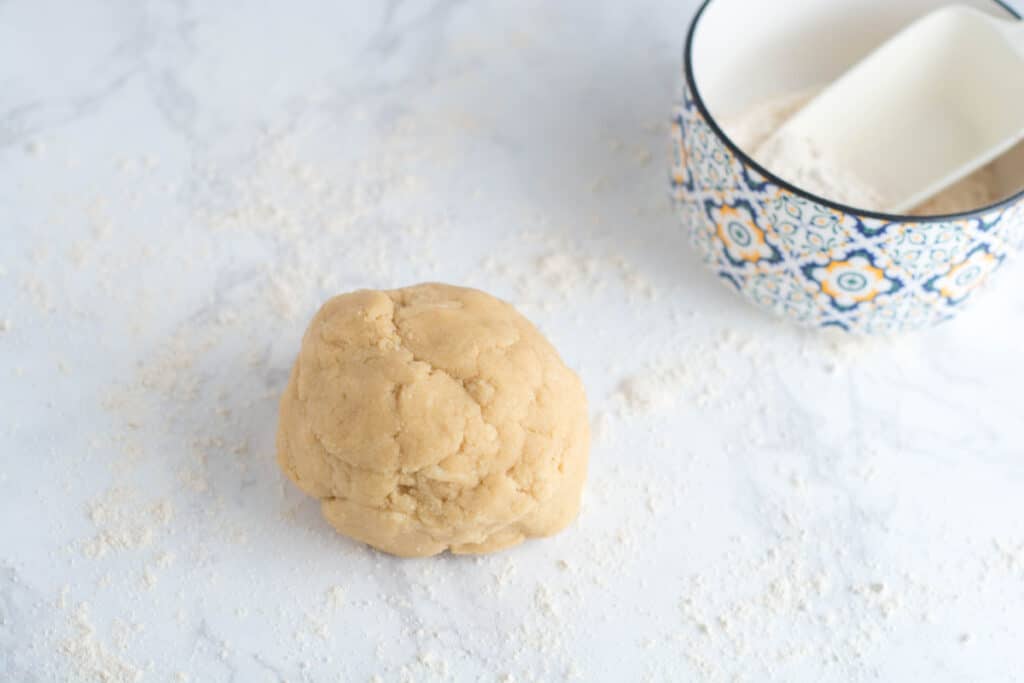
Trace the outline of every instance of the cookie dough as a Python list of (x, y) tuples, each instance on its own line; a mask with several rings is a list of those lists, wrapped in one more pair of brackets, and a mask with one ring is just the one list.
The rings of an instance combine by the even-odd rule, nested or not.
[(581, 382), (537, 329), (511, 306), (481, 291), (440, 284), (424, 284), (391, 291), (359, 291), (331, 298), (311, 320), (281, 402), (277, 446), (279, 466), (300, 489), (321, 501), (322, 515), (340, 532), (389, 553), (402, 556), (427, 556), (449, 550), (455, 553), (486, 553), (560, 531), (577, 516), (588, 461), (589, 433), (587, 403)]

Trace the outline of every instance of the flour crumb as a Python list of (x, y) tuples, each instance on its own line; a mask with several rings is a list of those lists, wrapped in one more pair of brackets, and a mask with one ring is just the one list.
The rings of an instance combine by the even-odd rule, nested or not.
[(615, 398), (620, 407), (619, 415), (636, 415), (669, 409), (673, 407), (682, 395), (687, 385), (688, 375), (686, 368), (681, 366), (662, 369), (651, 369), (626, 378), (620, 382)]
[(547, 585), (539, 584), (535, 591), (535, 606), (541, 613), (547, 616), (557, 616), (559, 612), (559, 607)]
[(70, 585), (65, 584), (61, 589), (55, 602), (56, 607), (63, 610), (68, 608), (68, 599), (70, 592)]
[[(102, 683), (132, 683), (142, 680), (143, 670), (113, 654), (98, 640), (95, 628), (91, 622), (89, 604), (84, 602), (79, 604), (72, 616), (71, 623), (73, 634), (59, 645), (59, 649), (67, 658), (78, 680)], [(126, 649), (126, 644), (119, 649)]]
[(345, 591), (340, 585), (330, 587), (327, 591), (327, 600), (329, 607), (336, 610), (340, 608), (344, 605), (345, 595)]
[(89, 505), (87, 515), (97, 529), (96, 535), (82, 544), (82, 552), (86, 557), (97, 559), (113, 552), (137, 549), (149, 546), (153, 541), (157, 533), (171, 521), (172, 509), (170, 501), (162, 501), (146, 506), (141, 505), (127, 489), (115, 487)]

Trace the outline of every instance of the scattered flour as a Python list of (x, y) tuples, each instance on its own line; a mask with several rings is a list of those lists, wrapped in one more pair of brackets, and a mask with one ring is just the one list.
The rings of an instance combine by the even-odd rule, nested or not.
[(619, 404), (619, 416), (623, 417), (673, 408), (689, 389), (691, 376), (684, 365), (653, 369), (628, 377), (621, 381), (618, 391), (613, 399)]
[(344, 605), (345, 595), (345, 591), (343, 587), (339, 586), (333, 586), (327, 590), (327, 604), (333, 609), (339, 609)]
[(88, 516), (96, 528), (96, 534), (81, 545), (83, 556), (94, 559), (101, 558), (110, 553), (143, 548), (150, 545), (159, 531), (170, 523), (173, 515), (173, 507), (168, 499), (141, 504), (127, 488), (113, 488), (88, 506)]
[(719, 334), (695, 335), (678, 345), (680, 350), (653, 360), (640, 370), (623, 378), (610, 398), (611, 412), (599, 412), (595, 421), (599, 437), (609, 430), (609, 415), (621, 420), (650, 414), (669, 413), (679, 409), (684, 401), (688, 401), (690, 406), (701, 410), (726, 398), (726, 388), (731, 378), (730, 361), (740, 358), (755, 359), (765, 355), (757, 345), (753, 335), (727, 330)]
[(143, 680), (145, 671), (110, 651), (98, 638), (90, 616), (90, 604), (81, 602), (73, 613), (71, 619), (72, 635), (60, 644), (60, 651), (68, 658), (77, 680), (100, 683), (132, 683)]
[(516, 241), (534, 248), (536, 255), (526, 261), (505, 259), (491, 256), (483, 260), (482, 268), (488, 280), (508, 281), (514, 294), (513, 302), (527, 315), (545, 314), (570, 308), (581, 298), (597, 296), (618, 284), (636, 301), (656, 302), (660, 293), (644, 274), (615, 248), (583, 242), (557, 230), (547, 228), (541, 231), (526, 231), (516, 235)]

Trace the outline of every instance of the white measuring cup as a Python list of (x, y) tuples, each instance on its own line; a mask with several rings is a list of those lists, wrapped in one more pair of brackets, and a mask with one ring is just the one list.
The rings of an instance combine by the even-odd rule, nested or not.
[(952, 5), (928, 14), (901, 31), (832, 83), (774, 133), (768, 145), (784, 136), (811, 141), (843, 168), (877, 189), (887, 205), (875, 208), (895, 214), (909, 210), (982, 167), (1024, 138), (1024, 22), (997, 19), (971, 7)]

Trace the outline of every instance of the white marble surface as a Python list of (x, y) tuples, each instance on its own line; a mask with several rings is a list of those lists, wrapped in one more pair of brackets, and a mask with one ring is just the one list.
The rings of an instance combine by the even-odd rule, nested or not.
[[(14, 681), (608, 680), (1007, 681), (1024, 673), (1024, 407), (1024, 265), (1016, 262), (964, 317), (935, 331), (894, 340), (836, 340), (793, 329), (755, 311), (702, 270), (666, 204), (665, 124), (678, 80), (680, 45), (693, 2), (453, 1), (235, 3), (8, 0), (0, 4), (0, 262), (0, 679)], [(428, 278), (480, 286), (522, 305), (584, 376), (597, 432), (585, 508), (578, 522), (559, 536), (484, 558), (391, 559), (337, 536), (280, 474), (272, 458), (277, 399), (306, 320), (327, 295), (356, 287), (402, 285)]]

